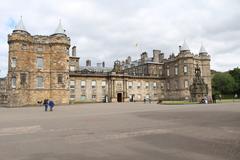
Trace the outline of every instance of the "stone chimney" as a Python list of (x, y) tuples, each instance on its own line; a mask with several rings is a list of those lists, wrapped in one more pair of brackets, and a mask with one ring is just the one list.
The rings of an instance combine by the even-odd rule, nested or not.
[(160, 53), (159, 56), (159, 61), (161, 64), (164, 60), (164, 53)]
[(131, 57), (129, 55), (127, 59), (127, 64), (131, 64)]
[(159, 56), (161, 53), (161, 51), (159, 50), (153, 50), (153, 62), (158, 63), (159, 63)]
[(73, 46), (72, 49), (72, 57), (76, 57), (76, 46)]
[(86, 60), (86, 66), (89, 66), (90, 68), (91, 64), (91, 60)]
[(143, 64), (147, 61), (148, 57), (147, 52), (143, 52), (141, 55), (141, 63)]

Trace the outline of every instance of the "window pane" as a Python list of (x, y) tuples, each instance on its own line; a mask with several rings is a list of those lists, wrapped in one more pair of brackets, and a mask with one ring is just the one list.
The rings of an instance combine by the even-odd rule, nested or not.
[(96, 81), (92, 81), (92, 86), (96, 86)]
[(81, 81), (81, 86), (85, 86), (86, 84), (86, 82), (85, 81)]
[(58, 74), (58, 83), (63, 83), (63, 75), (62, 74)]
[(16, 77), (12, 77), (12, 88), (16, 88)]
[(37, 68), (41, 69), (42, 67), (43, 69), (43, 58), (41, 57), (37, 57)]
[(11, 63), (11, 67), (14, 68), (16, 67), (16, 58), (12, 58)]
[(43, 88), (43, 77), (37, 77), (37, 88)]
[(21, 73), (20, 76), (20, 84), (25, 84), (26, 82), (26, 73)]

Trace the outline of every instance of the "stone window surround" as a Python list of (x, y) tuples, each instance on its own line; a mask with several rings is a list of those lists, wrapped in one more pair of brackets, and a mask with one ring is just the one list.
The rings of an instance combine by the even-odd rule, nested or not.
[(96, 80), (92, 80), (91, 84), (92, 88), (96, 88), (96, 84), (97, 84)]
[(27, 83), (27, 73), (20, 73), (20, 84), (23, 85)]
[(128, 83), (128, 88), (131, 89), (133, 88), (133, 83), (134, 82), (130, 81)]
[(12, 68), (16, 68), (17, 62), (17, 58), (16, 57), (12, 57), (11, 60), (11, 66)]
[(188, 80), (184, 80), (184, 88), (187, 89), (189, 88), (189, 81)]
[(37, 69), (43, 69), (44, 63), (44, 58), (40, 56), (38, 56), (36, 60), (36, 65)]
[(86, 86), (86, 81), (85, 80), (81, 80), (80, 83), (81, 88), (85, 88)]
[(45, 88), (44, 87), (44, 80), (43, 76), (37, 76), (36, 79), (36, 88), (39, 89)]
[(148, 89), (149, 89), (149, 82), (146, 82), (145, 84), (145, 88)]
[(12, 88), (16, 88), (16, 77), (14, 77), (16, 76), (12, 77), (11, 84)]
[(64, 82), (63, 78), (63, 74), (58, 74), (57, 76), (58, 80), (57, 78), (58, 84), (63, 84), (64, 83), (63, 80)]

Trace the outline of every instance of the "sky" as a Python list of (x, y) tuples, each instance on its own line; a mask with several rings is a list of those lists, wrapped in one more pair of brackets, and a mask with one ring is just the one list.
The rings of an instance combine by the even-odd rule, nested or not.
[(198, 53), (202, 43), (211, 56), (211, 69), (221, 71), (225, 71), (239, 66), (240, 58), (240, 0), (145, 0), (46, 0), (9, 0), (7, 1), (2, 1), (0, 7), (0, 77), (6, 76), (8, 64), (8, 52), (7, 35), (11, 33), (22, 15), (24, 24), (28, 32), (32, 35), (50, 35), (54, 33), (60, 19), (67, 34), (71, 39), (71, 46), (77, 45), (77, 54), (80, 58), (80, 65), (85, 65), (86, 59), (91, 59), (94, 66), (98, 62), (105, 61), (107, 66), (112, 66), (114, 60), (124, 60), (127, 56), (131, 56), (133, 60), (138, 59), (142, 51), (147, 51), (149, 56), (152, 56), (152, 49), (158, 49), (165, 53), (166, 59), (172, 53), (178, 54), (178, 47), (185, 39), (194, 55)]

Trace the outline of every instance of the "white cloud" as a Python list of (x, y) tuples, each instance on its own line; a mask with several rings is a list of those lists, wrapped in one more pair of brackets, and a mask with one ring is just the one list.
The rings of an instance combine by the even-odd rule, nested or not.
[(2, 1), (0, 7), (1, 12), (0, 27), (0, 41), (1, 75), (6, 74), (7, 68), (7, 55), (8, 51), (7, 38), (7, 34), (12, 32), (12, 24), (18, 20), (22, 14), (25, 26), (31, 34), (40, 34), (49, 35), (53, 33), (60, 18), (72, 41), (72, 45), (77, 45), (78, 56), (81, 56), (81, 63), (84, 64), (86, 59), (93, 59), (94, 63), (105, 60), (108, 65), (112, 65), (112, 61), (119, 59), (123, 59), (130, 55), (134, 58), (138, 58), (140, 54), (134, 46), (138, 42), (142, 49), (150, 52), (154, 49), (160, 49), (168, 55), (173, 52), (177, 53), (178, 49), (178, 45), (182, 43), (183, 39), (187, 39), (190, 47), (193, 52), (198, 53), (201, 42), (203, 42), (212, 57), (212, 69), (221, 70), (221, 71), (233, 68), (239, 65), (239, 57), (240, 27), (239, 23), (240, 13), (240, 2), (237, 0), (171, 0), (167, 1), (161, 0), (124, 0), (120, 1), (106, 0), (44, 0), (40, 1), (34, 0), (30, 1), (24, 0), (20, 1), (14, 0)]

